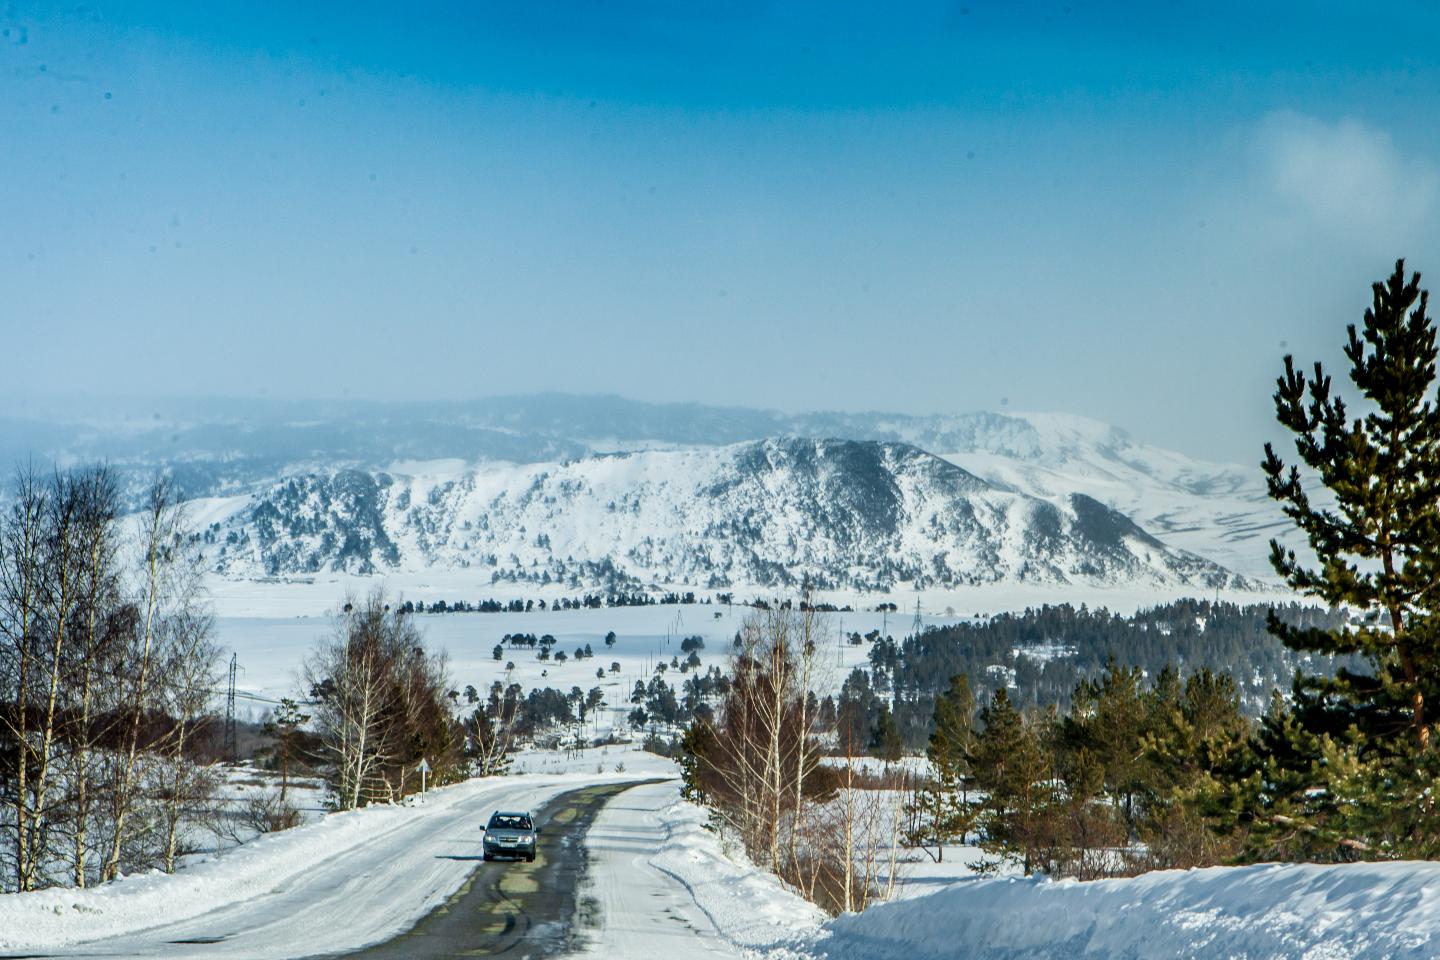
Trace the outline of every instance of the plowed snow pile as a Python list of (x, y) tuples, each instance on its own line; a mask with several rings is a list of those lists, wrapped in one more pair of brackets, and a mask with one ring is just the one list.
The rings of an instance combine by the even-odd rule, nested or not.
[(1130, 879), (1089, 882), (1028, 880), (964, 880), (931, 895), (880, 905), (861, 914), (836, 918), (795, 954), (835, 960), (920, 960), (961, 957), (971, 960), (1049, 960), (1171, 958), (1293, 958), (1297, 960), (1405, 960), (1440, 957), (1440, 864), (1406, 862), (1385, 864), (1279, 865), (1158, 872)]

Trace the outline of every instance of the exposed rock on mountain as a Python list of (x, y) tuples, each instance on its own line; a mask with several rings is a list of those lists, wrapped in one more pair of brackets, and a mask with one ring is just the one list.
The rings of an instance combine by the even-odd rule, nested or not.
[(490, 579), (609, 588), (638, 583), (680, 583), (717, 588), (732, 585), (795, 585), (808, 575), (817, 587), (867, 589), (1011, 582), (1217, 587), (1244, 587), (1248, 583), (1218, 565), (1162, 543), (1123, 515), (1084, 493), (1039, 497), (988, 482), (965, 469), (906, 443), (785, 438), (698, 449), (642, 451), (580, 458), (561, 463), (415, 466), (405, 471), (344, 470), (298, 474), (205, 508), (210, 560), (221, 573), (243, 576), (467, 567)]

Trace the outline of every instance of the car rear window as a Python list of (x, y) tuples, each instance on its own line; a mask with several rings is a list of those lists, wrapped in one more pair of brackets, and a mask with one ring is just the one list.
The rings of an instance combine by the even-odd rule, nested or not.
[(492, 817), (489, 823), (488, 829), (530, 830), (532, 826), (530, 818), (525, 816), (496, 814)]

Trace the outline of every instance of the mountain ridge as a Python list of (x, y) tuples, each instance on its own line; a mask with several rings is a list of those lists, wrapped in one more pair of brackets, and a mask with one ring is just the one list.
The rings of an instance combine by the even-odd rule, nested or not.
[(953, 587), (993, 582), (1147, 584), (1204, 588), (1245, 588), (1250, 582), (1199, 556), (1170, 548), (1128, 518), (1082, 493), (1058, 503), (999, 488), (953, 463), (906, 443), (785, 438), (698, 449), (610, 453), (546, 464), (489, 464), (426, 475), (347, 469), (287, 477), (252, 495), (199, 505), (209, 561), (223, 575), (249, 577), (336, 571), (367, 573), (391, 570), (474, 569), (483, 579), (617, 589), (646, 584), (688, 584), (705, 587), (794, 585), (807, 578), (818, 587), (889, 591), (902, 585)]
[(992, 412), (923, 415), (882, 412), (789, 413), (698, 404), (653, 404), (621, 398), (550, 393), (445, 403), (253, 401), (132, 401), (115, 403), (104, 409), (26, 407), (28, 418), (0, 418), (0, 456), (67, 463), (103, 460), (114, 465), (134, 503), (157, 468), (170, 471), (188, 497), (244, 496), (290, 476), (353, 469), (372, 474), (430, 470), (436, 460), (458, 465), (561, 463), (614, 451), (705, 449), (776, 437), (814, 437), (908, 443), (936, 454), (994, 486), (1069, 507), (1072, 495), (1083, 494), (1123, 514), (1168, 545), (1211, 559), (1248, 578), (1270, 578), (1268, 540), (1290, 529), (1267, 495), (1258, 469), (1202, 461), (1137, 440), (1120, 427), (1067, 414)]

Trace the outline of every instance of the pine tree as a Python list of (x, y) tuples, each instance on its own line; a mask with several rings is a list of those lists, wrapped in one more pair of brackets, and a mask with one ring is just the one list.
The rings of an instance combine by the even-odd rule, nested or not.
[(903, 740), (897, 723), (888, 706), (882, 706), (876, 720), (872, 733), (870, 746), (875, 755), (889, 764), (898, 761), (903, 753)]
[(677, 762), (681, 772), (681, 785), (680, 792), (683, 799), (705, 806), (710, 799), (706, 777), (714, 775), (710, 769), (717, 748), (714, 728), (709, 722), (697, 721), (688, 725), (682, 734)]
[(931, 767), (931, 780), (916, 792), (912, 812), (921, 819), (909, 841), (922, 847), (932, 841), (936, 848), (935, 861), (943, 862), (944, 845), (958, 836), (962, 843), (974, 820), (965, 780), (969, 776), (975, 741), (974, 719), (975, 699), (966, 674), (951, 676), (949, 689), (936, 698), (933, 716), (934, 728), (927, 746), (926, 755)]
[(1155, 680), (1152, 727), (1144, 742), (1151, 774), (1152, 806), (1141, 829), (1149, 866), (1156, 868), (1183, 868), (1213, 865), (1235, 855), (1237, 845), (1212, 829), (1216, 821), (1229, 819), (1231, 811), (1220, 802), (1231, 771), (1246, 772), (1251, 724), (1242, 712), (1238, 690), (1230, 676), (1205, 669), (1189, 675), (1182, 688), (1171, 670)]
[(281, 774), (281, 786), (279, 798), (283, 803), (287, 796), (290, 776), (290, 768), (294, 747), (294, 742), (301, 727), (310, 721), (310, 715), (300, 711), (298, 703), (290, 698), (282, 698), (278, 707), (264, 725), (262, 733), (276, 740), (276, 751)]
[(1134, 833), (1142, 808), (1152, 799), (1151, 757), (1143, 745), (1151, 727), (1152, 704), (1157, 697), (1165, 697), (1164, 687), (1178, 685), (1178, 676), (1172, 671), (1163, 671), (1157, 682), (1163, 689), (1152, 694), (1144, 690), (1142, 671), (1137, 667), (1119, 667), (1112, 660), (1101, 678), (1081, 682), (1074, 691), (1072, 715), (1064, 720), (1062, 737), (1072, 752), (1085, 751), (1101, 772), (1103, 789), (1118, 803), (1130, 830)]
[(1041, 837), (1051, 799), (1051, 759), (1037, 731), (1011, 703), (1004, 687), (993, 693), (991, 703), (980, 712), (984, 729), (976, 744), (974, 769), (977, 786), (987, 794), (978, 815), (983, 834), (982, 849), (1021, 862), (1027, 876), (1039, 866)]
[[(1363, 415), (1353, 415), (1319, 362), (1309, 378), (1287, 357), (1274, 400), (1279, 421), (1296, 435), (1296, 451), (1307, 472), (1285, 464), (1267, 443), (1264, 464), (1270, 494), (1303, 533), (1317, 561), (1312, 567), (1273, 540), (1271, 563), (1293, 589), (1356, 614), (1354, 623), (1334, 629), (1292, 627), (1272, 615), (1270, 629), (1292, 649), (1326, 655), (1361, 654), (1370, 670), (1339, 670), (1333, 678), (1296, 673), (1289, 715), (1269, 719), (1260, 741), (1255, 837), (1266, 838), (1259, 853), (1284, 845), (1282, 836), (1304, 837), (1310, 855), (1334, 842), (1334, 856), (1427, 855), (1438, 848), (1430, 823), (1430, 784), (1440, 772), (1433, 749), (1430, 704), (1440, 690), (1440, 432), (1440, 410), (1435, 403), (1436, 329), (1426, 313), (1428, 298), (1414, 273), (1407, 282), (1402, 260), (1385, 282), (1373, 284), (1373, 301), (1359, 330), (1348, 326), (1349, 377), (1362, 398)], [(1333, 506), (1312, 501), (1309, 475), (1317, 476)]]

